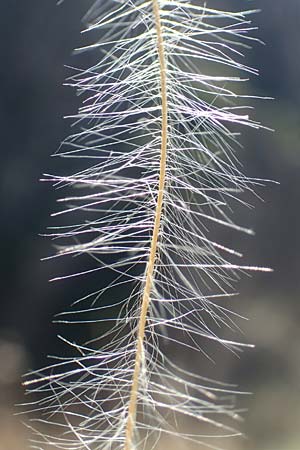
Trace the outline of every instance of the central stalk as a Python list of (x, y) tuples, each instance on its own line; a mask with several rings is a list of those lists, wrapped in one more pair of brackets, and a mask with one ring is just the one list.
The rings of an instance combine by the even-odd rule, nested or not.
[(138, 325), (136, 354), (128, 412), (126, 429), (124, 450), (134, 450), (133, 438), (136, 420), (137, 402), (141, 365), (141, 361), (143, 353), (143, 345), (145, 334), (145, 329), (150, 300), (150, 295), (153, 283), (153, 277), (158, 245), (158, 237), (160, 229), (164, 194), (165, 188), (167, 150), (168, 130), (168, 115), (167, 86), (166, 65), (165, 52), (161, 21), (160, 12), (159, 0), (152, 0), (154, 18), (157, 37), (157, 46), (160, 70), (160, 85), (161, 107), (161, 140), (160, 161), (159, 180), (153, 232), (151, 241), (150, 252), (146, 270), (145, 283), (141, 304), (141, 311)]

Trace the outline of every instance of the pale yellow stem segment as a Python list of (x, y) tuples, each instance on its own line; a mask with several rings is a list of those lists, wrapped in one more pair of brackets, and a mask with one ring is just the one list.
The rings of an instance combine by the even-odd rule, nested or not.
[(137, 339), (136, 356), (129, 404), (125, 438), (124, 450), (134, 450), (133, 439), (136, 419), (137, 403), (137, 399), (141, 366), (141, 361), (143, 353), (143, 346), (147, 316), (150, 300), (150, 295), (153, 282), (154, 267), (157, 254), (158, 237), (160, 229), (163, 200), (165, 188), (168, 127), (168, 113), (167, 90), (166, 61), (160, 14), (159, 0), (152, 0), (154, 17), (157, 36), (157, 45), (160, 68), (160, 76), (161, 116), (162, 120), (161, 129), (161, 142), (160, 165), (159, 181), (154, 225), (151, 243), (149, 258), (146, 270), (145, 286), (141, 303), (141, 310), (138, 327)]

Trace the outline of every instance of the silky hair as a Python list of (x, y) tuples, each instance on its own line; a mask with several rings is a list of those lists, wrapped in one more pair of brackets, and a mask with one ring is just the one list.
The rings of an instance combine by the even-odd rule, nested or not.
[[(159, 448), (169, 440), (179, 449), (191, 444), (198, 448), (220, 449), (228, 436), (239, 436), (236, 425), (241, 413), (232, 401), (234, 387), (205, 378), (205, 374), (190, 371), (176, 355), (186, 354), (195, 361), (202, 355), (208, 355), (206, 345), (211, 341), (234, 352), (249, 344), (224, 338), (221, 331), (235, 328), (236, 313), (228, 307), (228, 298), (235, 294), (234, 285), (243, 272), (270, 270), (238, 263), (242, 255), (233, 248), (219, 241), (212, 229), (226, 227), (235, 233), (244, 232), (252, 235), (251, 230), (233, 221), (231, 210), (236, 200), (242, 204), (245, 191), (252, 193), (260, 180), (246, 178), (237, 160), (238, 136), (243, 127), (261, 128), (245, 105), (248, 100), (240, 86), (255, 70), (244, 63), (242, 53), (251, 43), (251, 11), (233, 12), (210, 8), (210, 2), (181, 0), (98, 0), (85, 16), (86, 32), (96, 37), (95, 42), (79, 50), (95, 52), (98, 61), (94, 66), (76, 71), (69, 82), (82, 95), (83, 103), (75, 118), (76, 130), (59, 149), (62, 158), (77, 158), (82, 166), (80, 170), (59, 176), (46, 174), (45, 178), (59, 188), (74, 188), (73, 193), (61, 198), (62, 209), (53, 214), (62, 220), (61, 226), (50, 231), (56, 243), (62, 242), (54, 258), (64, 255), (89, 257), (94, 266), (69, 276), (82, 276), (86, 273), (106, 274), (110, 271), (113, 279), (106, 286), (75, 300), (70, 310), (57, 317), (61, 323), (91, 323), (99, 335), (84, 342), (74, 342), (60, 336), (74, 356), (59, 357), (47, 367), (28, 374), (25, 384), (34, 397), (27, 405), (32, 433), (32, 447), (36, 449), (91, 450), (131, 450)], [(110, 301), (103, 304), (103, 295)], [(192, 430), (185, 424), (193, 422)]]

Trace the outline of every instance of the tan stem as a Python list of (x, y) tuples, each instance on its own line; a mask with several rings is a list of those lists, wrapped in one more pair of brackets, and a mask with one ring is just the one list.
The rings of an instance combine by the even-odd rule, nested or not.
[(150, 300), (150, 295), (153, 282), (153, 277), (154, 269), (157, 253), (158, 237), (160, 229), (164, 193), (165, 187), (168, 131), (168, 119), (167, 88), (166, 65), (164, 43), (163, 39), (159, 5), (158, 0), (152, 0), (154, 17), (157, 36), (157, 45), (160, 70), (160, 88), (162, 113), (161, 138), (160, 169), (155, 218), (149, 257), (146, 270), (145, 286), (141, 303), (141, 311), (138, 325), (136, 355), (130, 398), (128, 409), (128, 415), (126, 427), (124, 450), (133, 450), (133, 438), (136, 419), (137, 403), (137, 399), (139, 384), (139, 378), (141, 367), (141, 362), (143, 351), (143, 346), (147, 316)]

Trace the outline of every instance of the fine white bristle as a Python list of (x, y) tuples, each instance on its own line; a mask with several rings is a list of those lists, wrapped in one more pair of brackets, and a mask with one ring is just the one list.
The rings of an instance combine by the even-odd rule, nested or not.
[(74, 302), (71, 311), (58, 315), (57, 320), (64, 323), (92, 323), (99, 336), (82, 343), (61, 338), (73, 353), (73, 357), (59, 358), (50, 366), (30, 374), (25, 384), (35, 395), (35, 401), (28, 405), (33, 415), (33, 443), (34, 449), (93, 450), (121, 450), (153, 449), (163, 439), (174, 436), (178, 450), (186, 443), (198, 443), (200, 448), (221, 449), (222, 438), (238, 435), (235, 422), (240, 415), (232, 400), (233, 387), (209, 380), (178, 365), (179, 355), (186, 353), (196, 363), (200, 354), (210, 356), (206, 348), (209, 342), (215, 342), (235, 352), (248, 344), (234, 342), (222, 335), (222, 328), (234, 329), (237, 315), (221, 302), (234, 294), (233, 285), (243, 272), (269, 269), (236, 264), (241, 254), (217, 238), (217, 230), (224, 226), (235, 233), (252, 231), (234, 222), (231, 213), (234, 200), (244, 203), (241, 194), (247, 190), (251, 192), (260, 181), (247, 179), (240, 171), (235, 152), (240, 128), (245, 125), (258, 129), (260, 125), (249, 117), (250, 110), (244, 106), (235, 86), (257, 71), (243, 64), (242, 51), (252, 41), (248, 34), (253, 28), (249, 19), (249, 12), (228, 12), (209, 8), (209, 2), (180, 0), (98, 0), (85, 17), (86, 31), (96, 36), (96, 42), (82, 49), (98, 53), (100, 62), (85, 70), (78, 70), (70, 82), (83, 97), (83, 103), (76, 117), (77, 132), (67, 139), (59, 153), (63, 158), (79, 158), (81, 169), (63, 176), (45, 175), (56, 187), (68, 189), (68, 195), (60, 200), (66, 208), (52, 214), (67, 224), (51, 229), (59, 250), (55, 256), (68, 255), (89, 257), (94, 264), (70, 277), (93, 273), (112, 273), (106, 286)]

